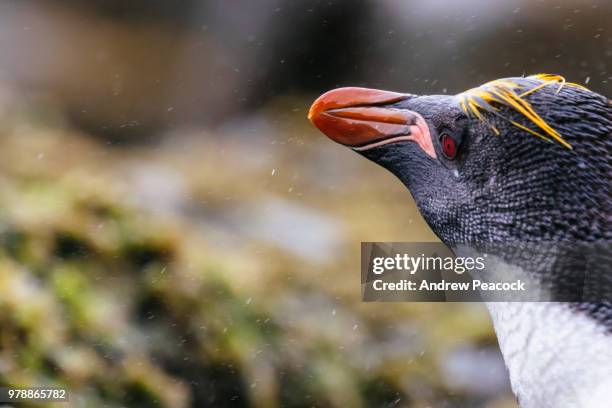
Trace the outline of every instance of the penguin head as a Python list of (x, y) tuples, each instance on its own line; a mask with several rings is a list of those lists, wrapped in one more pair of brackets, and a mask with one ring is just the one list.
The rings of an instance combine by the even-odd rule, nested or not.
[(574, 84), (565, 84), (560, 76), (538, 75), (533, 77), (500, 79), (453, 96), (445, 95), (422, 96), (362, 88), (339, 88), (322, 95), (312, 106), (308, 118), (328, 137), (386, 168), (399, 178), (410, 191), (421, 213), (436, 234), (445, 242), (527, 241), (569, 239), (589, 240), (602, 238), (610, 229), (598, 223), (609, 199), (605, 192), (612, 168), (609, 156), (611, 110), (607, 99)]

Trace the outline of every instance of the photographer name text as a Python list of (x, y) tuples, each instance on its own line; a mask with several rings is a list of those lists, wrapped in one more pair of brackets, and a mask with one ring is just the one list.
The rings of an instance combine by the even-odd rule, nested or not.
[(469, 282), (448, 282), (444, 280), (441, 281), (431, 282), (424, 280), (416, 282), (411, 280), (404, 279), (397, 282), (387, 282), (379, 279), (373, 281), (373, 289), (379, 291), (471, 291), (475, 290), (486, 291), (525, 291), (525, 282), (519, 280), (512, 282), (485, 282), (476, 279)]

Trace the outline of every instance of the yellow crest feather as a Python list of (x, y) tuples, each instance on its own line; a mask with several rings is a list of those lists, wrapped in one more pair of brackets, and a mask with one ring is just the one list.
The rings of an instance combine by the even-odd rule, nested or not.
[[(500, 131), (493, 125), (486, 120), (485, 112), (491, 113), (511, 123), (521, 129), (529, 133), (548, 141), (555, 140), (567, 148), (572, 149), (571, 145), (564, 140), (562, 136), (541, 117), (524, 98), (526, 96), (540, 89), (550, 85), (558, 84), (557, 93), (565, 86), (585, 88), (580, 85), (566, 82), (562, 76), (549, 74), (538, 74), (522, 78), (507, 78), (495, 80), (456, 95), (462, 110), (469, 116), (473, 116), (489, 125), (495, 134), (499, 135)], [(503, 116), (499, 113), (499, 105), (510, 107), (521, 114), (539, 129), (535, 130)], [(533, 80), (538, 80), (539, 84), (535, 85)]]

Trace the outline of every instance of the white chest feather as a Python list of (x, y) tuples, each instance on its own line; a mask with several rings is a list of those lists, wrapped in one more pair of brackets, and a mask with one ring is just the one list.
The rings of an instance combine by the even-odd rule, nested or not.
[(584, 314), (572, 310), (568, 305), (559, 303), (537, 303), (525, 302), (505, 303), (499, 302), (487, 304), (491, 315), (502, 353), (508, 367), (513, 390), (518, 397), (522, 408), (608, 408), (612, 406), (612, 336), (606, 333), (604, 327)]

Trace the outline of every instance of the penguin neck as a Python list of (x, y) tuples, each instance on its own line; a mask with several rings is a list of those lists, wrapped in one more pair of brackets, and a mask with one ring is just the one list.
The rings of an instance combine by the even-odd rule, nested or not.
[[(513, 390), (518, 397), (522, 408), (562, 407), (607, 407), (612, 397), (612, 331), (608, 320), (602, 321), (590, 307), (598, 304), (585, 304), (550, 302), (521, 302), (518, 298), (516, 302), (486, 302), (504, 359), (508, 368)], [(539, 283), (542, 276), (542, 268), (536, 272), (518, 266), (517, 258), (510, 256), (498, 256), (497, 263), (485, 272), (484, 280), (495, 281), (496, 277), (534, 279)], [(474, 249), (469, 247), (454, 247), (455, 252), (460, 256), (473, 255)], [(554, 267), (560, 265), (555, 258), (550, 264)]]

